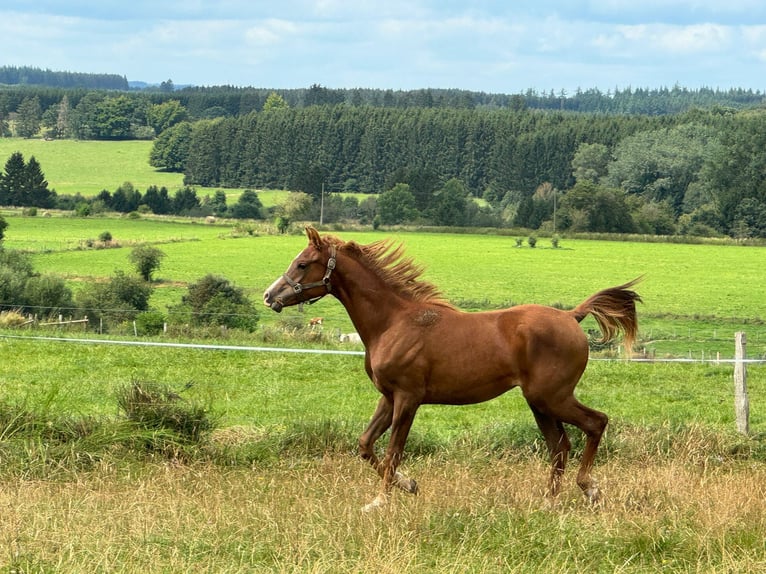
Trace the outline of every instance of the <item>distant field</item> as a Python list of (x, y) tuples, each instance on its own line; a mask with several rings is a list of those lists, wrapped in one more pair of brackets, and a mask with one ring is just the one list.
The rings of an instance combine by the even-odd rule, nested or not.
[[(535, 249), (515, 247), (514, 238), (501, 236), (374, 231), (336, 232), (342, 238), (367, 243), (387, 236), (404, 243), (407, 254), (426, 267), (425, 277), (438, 285), (449, 299), (467, 308), (490, 308), (528, 302), (573, 306), (596, 290), (645, 275), (640, 291), (645, 300), (641, 310), (653, 314), (766, 320), (766, 301), (762, 296), (762, 266), (766, 249), (762, 247), (641, 243), (564, 239), (556, 250), (540, 241)], [(6, 246), (35, 252), (35, 264), (42, 271), (71, 275), (106, 276), (128, 258), (126, 249), (76, 250), (79, 242), (108, 230), (116, 241), (162, 242), (168, 256), (159, 274), (167, 281), (189, 281), (208, 271), (220, 272), (253, 289), (261, 289), (282, 273), (294, 255), (307, 243), (299, 225), (291, 235), (270, 235), (268, 222), (255, 236), (236, 237), (233, 222), (209, 225), (199, 220), (165, 220), (116, 218), (26, 217), (7, 215)]]
[[(62, 195), (79, 193), (90, 198), (105, 189), (111, 192), (125, 182), (131, 182), (142, 194), (150, 186), (166, 187), (172, 193), (183, 186), (183, 174), (160, 171), (148, 164), (153, 141), (95, 141), (61, 140), (46, 141), (42, 139), (0, 138), (0, 170), (12, 153), (21, 152), (27, 162), (32, 155), (39, 161), (51, 189)], [(257, 190), (264, 206), (268, 207), (282, 200), (287, 192)], [(238, 189), (225, 190), (229, 203), (234, 202), (242, 191)], [(198, 196), (203, 197), (214, 192), (216, 188), (199, 188)]]
[(47, 141), (40, 139), (0, 138), (0, 160), (3, 164), (12, 153), (20, 151), (27, 162), (32, 155), (39, 161), (49, 183), (49, 188), (54, 189), (60, 194), (72, 194), (79, 193), (85, 196), (95, 195), (104, 189), (112, 191), (125, 182), (130, 182), (142, 192), (150, 185), (164, 186), (172, 190), (183, 186), (183, 174), (158, 171), (148, 164), (152, 141), (122, 141), (118, 142), (65, 140)]

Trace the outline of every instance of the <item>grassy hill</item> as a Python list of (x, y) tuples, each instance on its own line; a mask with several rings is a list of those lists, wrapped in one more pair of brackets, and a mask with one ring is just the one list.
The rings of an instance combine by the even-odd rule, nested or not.
[[(142, 194), (150, 186), (166, 187), (172, 193), (183, 186), (183, 174), (157, 170), (148, 163), (153, 142), (136, 140), (126, 141), (94, 141), (26, 139), (20, 138), (0, 138), (0, 170), (12, 153), (21, 152), (27, 162), (32, 155), (39, 161), (50, 187), (60, 195), (73, 195), (78, 193), (86, 197), (94, 196), (104, 189), (112, 192), (125, 182), (131, 182)], [(269, 207), (283, 201), (287, 192), (279, 190), (257, 190), (264, 207)], [(226, 189), (227, 201), (233, 204), (241, 193), (242, 189)], [(197, 188), (199, 198), (213, 194), (216, 188)]]
[(0, 143), (0, 160), (3, 164), (12, 153), (21, 152), (27, 162), (32, 155), (39, 161), (50, 187), (60, 194), (80, 194), (91, 197), (104, 189), (112, 191), (124, 182), (129, 181), (141, 191), (151, 185), (164, 186), (171, 190), (183, 186), (183, 174), (159, 171), (148, 164), (152, 141), (123, 141), (117, 142), (101, 141), (54, 140), (11, 138), (1, 138)]

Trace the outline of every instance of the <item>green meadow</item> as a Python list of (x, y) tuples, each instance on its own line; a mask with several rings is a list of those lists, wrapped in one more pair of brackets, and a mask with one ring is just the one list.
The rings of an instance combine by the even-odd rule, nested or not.
[(120, 142), (100, 141), (56, 140), (9, 138), (0, 138), (0, 157), (3, 163), (12, 153), (21, 152), (27, 162), (32, 155), (39, 161), (50, 187), (60, 194), (80, 194), (87, 197), (94, 196), (104, 189), (113, 191), (124, 182), (132, 182), (137, 189), (144, 191), (149, 185), (164, 186), (172, 191), (183, 186), (183, 174), (159, 171), (149, 165), (149, 156), (153, 142), (136, 140)]
[[(0, 167), (4, 166), (5, 162), (14, 152), (21, 152), (27, 162), (33, 155), (39, 162), (51, 189), (62, 195), (80, 194), (85, 197), (92, 197), (105, 189), (112, 192), (125, 182), (130, 182), (143, 194), (149, 186), (166, 187), (171, 195), (183, 185), (183, 174), (158, 170), (148, 163), (153, 142), (140, 140), (121, 141), (55, 140), (12, 138), (0, 138)], [(288, 192), (273, 190), (258, 190), (261, 201), (267, 207), (274, 205), (282, 200)], [(225, 189), (229, 203), (235, 202), (242, 190), (238, 189)], [(215, 188), (197, 188), (198, 196), (213, 195)]]
[[(505, 236), (351, 230), (338, 233), (342, 238), (368, 242), (388, 237), (404, 244), (408, 254), (425, 267), (424, 278), (438, 285), (448, 299), (465, 310), (495, 309), (523, 302), (572, 307), (597, 290), (644, 276), (638, 289), (644, 301), (639, 307), (641, 342), (654, 356), (705, 358), (732, 357), (735, 331), (747, 331), (752, 357), (766, 356), (766, 301), (762, 296), (762, 267), (766, 252), (763, 247), (733, 245), (652, 243), (563, 239), (556, 250), (543, 238), (536, 248), (516, 247), (515, 238)], [(220, 221), (212, 224), (190, 219), (125, 218), (21, 217), (7, 213), (6, 247), (31, 252), (36, 270), (66, 277), (75, 290), (85, 281), (106, 278), (116, 270), (131, 271), (128, 256), (131, 246), (145, 241), (159, 246), (166, 255), (159, 270), (151, 304), (162, 313), (179, 300), (188, 285), (208, 273), (221, 274), (242, 288), (256, 301), (307, 241), (297, 225), (289, 235), (279, 235), (265, 222), (252, 235), (239, 233), (234, 222)], [(325, 317), (324, 331), (348, 332), (352, 327), (342, 308), (331, 296), (312, 307), (305, 307), (305, 315)], [(87, 242), (107, 230), (121, 247), (112, 249), (86, 249)], [(300, 322), (302, 317), (297, 309), (289, 309), (279, 316), (265, 309), (260, 314), (264, 326), (290, 318)]]
[[(750, 436), (735, 433), (731, 363), (604, 360), (596, 353), (578, 387), (579, 400), (610, 415), (610, 425), (593, 469), (607, 497), (601, 508), (587, 505), (574, 481), (583, 441), (578, 430), (569, 432), (574, 446), (561, 497), (553, 502), (544, 496), (548, 468), (544, 444), (519, 391), (486, 403), (462, 407), (427, 406), (418, 411), (402, 469), (421, 483), (418, 497), (395, 492), (388, 507), (370, 516), (359, 511), (377, 493), (378, 477), (356, 454), (356, 442), (378, 400), (359, 356), (74, 342), (62, 338), (131, 340), (135, 337), (2, 329), (0, 343), (0, 572), (291, 572), (474, 573), (753, 572), (766, 570), (766, 372), (760, 363), (749, 366)], [(330, 232), (364, 243), (388, 237), (405, 244), (406, 252), (425, 267), (424, 278), (437, 284), (450, 301), (470, 311), (531, 302), (572, 307), (597, 290), (642, 276), (639, 351), (659, 359), (732, 357), (735, 331), (747, 331), (750, 358), (766, 357), (766, 306), (762, 285), (765, 248), (714, 244), (692, 245), (563, 239), (556, 250), (542, 237), (536, 248), (516, 247), (515, 237), (356, 229)], [(224, 275), (256, 300), (307, 242), (298, 225), (282, 236), (263, 222), (250, 234), (238, 231), (235, 222), (152, 218), (24, 217), (7, 210), (5, 247), (29, 252), (36, 270), (63, 276), (74, 289), (129, 269), (128, 255), (133, 245), (151, 242), (167, 254), (157, 274), (151, 304), (162, 313), (179, 300), (188, 284), (209, 273)], [(343, 308), (330, 296), (312, 306), (276, 314), (263, 307), (257, 334), (222, 333), (212, 338), (181, 341), (214, 344), (359, 350), (334, 339), (352, 328)], [(203, 408), (213, 425), (198, 441), (184, 441), (157, 428), (137, 429), (118, 406), (122, 390), (138, 381), (165, 385), (180, 406)], [(119, 247), (96, 250), (87, 245), (107, 230)], [(321, 337), (309, 337), (308, 318), (324, 316)], [(138, 342), (175, 343), (176, 339), (160, 336)]]

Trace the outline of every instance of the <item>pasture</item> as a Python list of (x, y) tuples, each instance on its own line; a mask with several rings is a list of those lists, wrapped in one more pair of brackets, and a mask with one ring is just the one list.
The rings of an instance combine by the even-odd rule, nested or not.
[[(85, 197), (92, 197), (105, 189), (113, 193), (124, 182), (130, 182), (143, 194), (149, 186), (166, 187), (172, 196), (177, 189), (183, 187), (183, 174), (158, 170), (148, 163), (153, 142), (146, 140), (112, 141), (77, 140), (54, 140), (15, 138), (0, 138), (0, 168), (12, 154), (21, 151), (26, 162), (33, 156), (39, 161), (50, 188), (60, 195), (80, 194)], [(265, 207), (273, 206), (282, 199), (287, 192), (258, 190), (259, 197)], [(241, 189), (225, 189), (228, 203), (234, 203), (241, 193)], [(199, 198), (215, 193), (215, 188), (197, 188)]]
[[(391, 505), (378, 514), (364, 515), (358, 509), (376, 493), (378, 478), (355, 454), (356, 439), (370, 417), (378, 395), (365, 376), (361, 357), (347, 356), (100, 345), (2, 337), (1, 405), (11, 415), (19, 404), (40, 419), (42, 432), (10, 432), (12, 420), (0, 419), (0, 567), (6, 571), (191, 572), (736, 572), (766, 569), (766, 448), (766, 390), (763, 365), (749, 368), (752, 437), (734, 433), (731, 364), (591, 361), (577, 393), (586, 404), (610, 414), (610, 426), (593, 470), (607, 496), (603, 508), (590, 508), (573, 481), (582, 442), (578, 432), (570, 432), (575, 448), (561, 496), (554, 504), (544, 498), (548, 461), (534, 421), (518, 391), (493, 401), (466, 407), (425, 407), (418, 411), (403, 468), (422, 485), (418, 497), (396, 492)], [(390, 235), (406, 243), (407, 253), (426, 266), (425, 277), (440, 286), (448, 299), (469, 310), (529, 302), (573, 306), (596, 290), (641, 276), (640, 343), (660, 355), (733, 354), (733, 331), (746, 330), (751, 357), (766, 355), (762, 286), (763, 248), (720, 245), (679, 245), (562, 239), (561, 247), (516, 248), (513, 237), (355, 231), (337, 233), (364, 243)], [(157, 309), (178, 300), (186, 284), (209, 272), (223, 274), (256, 299), (306, 243), (304, 235), (271, 235), (266, 226), (253, 236), (232, 234), (233, 224), (119, 219), (25, 218), (7, 215), (6, 247), (27, 249), (37, 270), (64, 276), (75, 286), (129, 267), (126, 257), (133, 242), (154, 242), (166, 253), (152, 300)], [(167, 384), (189, 403), (205, 405), (217, 426), (202, 442), (177, 456), (125, 448), (116, 397), (120, 388), (136, 380)], [(261, 311), (261, 324), (305, 323), (312, 314), (325, 316), (324, 333), (351, 330), (342, 308), (329, 296), (305, 313)], [(125, 248), (81, 249), (81, 242), (107, 229)], [(98, 432), (72, 433), (95, 422)]]
[[(391, 505), (376, 516), (359, 512), (377, 487), (377, 477), (355, 454), (354, 444), (377, 399), (358, 358), (180, 349), (113, 348), (106, 346), (2, 339), (0, 345), (7, 360), (3, 372), (4, 401), (20, 400), (56, 430), (61, 417), (114, 419), (102, 432), (71, 440), (4, 435), (0, 481), (0, 563), (18, 571), (181, 572), (445, 572), (719, 572), (756, 571), (766, 565), (763, 530), (766, 526), (763, 369), (751, 369), (754, 439), (732, 433), (731, 369), (726, 366), (592, 362), (580, 387), (580, 399), (611, 414), (611, 424), (595, 469), (608, 498), (598, 510), (584, 502), (571, 472), (566, 475), (563, 493), (554, 505), (544, 499), (547, 465), (544, 447), (522, 397), (515, 391), (486, 404), (463, 407), (423, 407), (416, 420), (404, 469), (420, 480), (422, 492), (416, 497), (396, 492)], [(185, 460), (156, 453), (141, 456), (122, 450), (114, 390), (132, 380), (145, 378), (168, 383), (188, 401), (201, 402), (219, 417), (219, 427)], [(580, 437), (573, 434), (576, 453), (581, 447)]]
[(49, 185), (49, 189), (53, 189), (59, 194), (80, 194), (86, 197), (94, 196), (104, 189), (113, 191), (123, 183), (128, 181), (143, 192), (149, 185), (164, 186), (172, 191), (183, 186), (183, 174), (159, 171), (149, 165), (149, 156), (153, 142), (137, 140), (120, 142), (98, 141), (27, 139), (19, 138), (0, 138), (0, 157), (4, 163), (12, 153), (21, 152), (27, 162), (33, 156), (39, 161)]
[[(529, 302), (572, 307), (597, 290), (622, 283), (640, 275), (646, 276), (639, 290), (645, 302), (639, 306), (641, 345), (658, 357), (728, 358), (733, 354), (734, 332), (747, 331), (751, 357), (766, 356), (766, 302), (762, 295), (762, 270), (766, 252), (762, 247), (595, 241), (563, 238), (560, 249), (552, 249), (543, 238), (536, 249), (517, 248), (513, 237), (352, 230), (340, 233), (341, 237), (365, 243), (389, 236), (406, 244), (407, 254), (425, 266), (424, 277), (439, 286), (450, 301), (467, 310), (489, 309)], [(36, 270), (68, 277), (75, 290), (84, 281), (108, 277), (117, 269), (129, 271), (128, 254), (131, 246), (142, 242), (154, 243), (167, 254), (157, 275), (158, 280), (151, 304), (163, 313), (168, 305), (177, 303), (188, 284), (208, 273), (221, 274), (245, 290), (257, 302), (266, 286), (282, 273), (291, 259), (307, 242), (297, 224), (290, 235), (276, 235), (271, 225), (262, 223), (253, 235), (236, 233), (234, 222), (221, 221), (212, 226), (200, 220), (137, 219), (120, 218), (22, 217), (7, 214), (6, 247), (31, 252)], [(348, 332), (353, 329), (340, 304), (328, 297), (317, 306), (307, 308), (306, 314), (325, 316), (324, 332)], [(265, 325), (289, 321), (299, 324), (309, 321), (293, 308), (278, 315), (262, 310), (261, 321)], [(88, 239), (94, 240), (105, 230), (124, 248), (95, 250), (82, 248)]]

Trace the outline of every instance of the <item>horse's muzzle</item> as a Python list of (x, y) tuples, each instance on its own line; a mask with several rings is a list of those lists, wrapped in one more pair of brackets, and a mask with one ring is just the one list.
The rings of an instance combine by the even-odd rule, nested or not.
[(282, 311), (284, 305), (281, 298), (273, 298), (269, 289), (264, 294), (264, 305), (270, 308), (274, 311), (278, 313)]

